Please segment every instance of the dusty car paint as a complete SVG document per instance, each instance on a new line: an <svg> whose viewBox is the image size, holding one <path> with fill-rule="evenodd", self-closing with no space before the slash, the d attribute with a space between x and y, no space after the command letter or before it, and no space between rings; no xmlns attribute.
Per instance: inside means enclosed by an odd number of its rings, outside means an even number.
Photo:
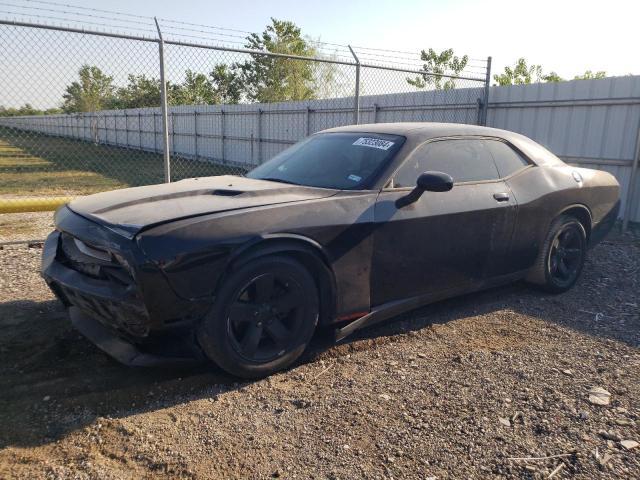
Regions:
<svg viewBox="0 0 640 480"><path fill-rule="evenodd" d="M227 272L239 263L265 253L288 252L308 261L322 293L322 323L334 323L369 315L378 320L437 299L523 277L533 263L553 218L568 209L583 218L592 243L598 242L611 227L618 211L619 186L609 173L570 167L526 137L510 132L468 125L407 123L349 126L328 131L395 133L406 137L405 143L367 190L346 191L291 185L230 176L186 180L175 183L101 193L71 202L56 214L56 231L47 240L43 257L43 276L65 305L76 307L133 343L151 342L169 332L179 332L188 344L193 327L205 315ZM425 192L419 200L400 209L395 202L412 189L385 189L392 175L420 144L436 139L470 137L501 138L529 158L531 165L502 180L456 184L450 192ZM115 259L131 276L130 284L112 286L108 280L89 278L59 254L64 233L113 254ZM140 313L140 325L130 326L116 319L124 306ZM370 321L366 317L343 331L343 336Z"/></svg>

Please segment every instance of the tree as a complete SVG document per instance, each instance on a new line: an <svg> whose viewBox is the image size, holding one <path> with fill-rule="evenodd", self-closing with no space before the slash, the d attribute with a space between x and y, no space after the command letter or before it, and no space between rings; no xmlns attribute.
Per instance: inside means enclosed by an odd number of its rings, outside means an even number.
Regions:
<svg viewBox="0 0 640 480"><path fill-rule="evenodd" d="M237 73L224 64L219 64L209 73L211 85L213 92L213 103L220 104L237 104L241 99L243 91L243 85Z"/></svg>
<svg viewBox="0 0 640 480"><path fill-rule="evenodd" d="M348 77L344 68L340 65L336 63L317 63L313 69L313 79L311 83L311 87L314 93L314 97L322 99L336 97L341 97L354 95L355 86L353 80ZM336 49L332 52L322 51L323 42L320 37L314 38L307 36L306 39L308 45L317 53L314 55L331 61L338 61L338 50ZM364 86L360 84L360 95L364 94Z"/></svg>
<svg viewBox="0 0 640 480"><path fill-rule="evenodd" d="M156 107L160 105L160 82L158 79L146 77L145 75L128 75L128 83L126 87L122 87L117 90L117 99L115 102L118 108L131 108Z"/></svg>
<svg viewBox="0 0 640 480"><path fill-rule="evenodd" d="M504 73L494 75L494 79L500 86L511 85L518 85L539 82L543 76L542 71L542 67L539 65L534 65L528 66L526 60L520 57L513 68L507 66L504 69Z"/></svg>
<svg viewBox="0 0 640 480"><path fill-rule="evenodd" d="M96 66L83 65L79 71L79 81L75 81L66 88L66 92L63 96L64 101L63 106L64 113L88 112L92 112L113 107L115 98L115 88L113 84L113 77L106 75Z"/></svg>
<svg viewBox="0 0 640 480"><path fill-rule="evenodd" d="M548 74L546 74L542 76L542 80L548 83L553 82L561 82L565 80L559 76L556 72L553 71Z"/></svg>
<svg viewBox="0 0 640 480"><path fill-rule="evenodd" d="M313 72L313 79L311 83L311 88L313 91L314 98L319 98L323 99L328 98L353 95L355 86L352 80L350 81L346 78L344 70L340 69L337 64L329 63L323 63L318 65ZM364 89L362 85L360 87L360 95L364 94ZM335 59L337 55L331 55L328 59Z"/></svg>
<svg viewBox="0 0 640 480"><path fill-rule="evenodd" d="M168 85L170 104L181 105L216 104L235 104L239 102L242 96L243 90L237 73L233 71L225 64L218 64L214 68L208 75L187 70L185 73L185 79L183 83L178 85Z"/></svg>
<svg viewBox="0 0 640 480"><path fill-rule="evenodd" d="M460 57L454 55L453 49L447 49L438 54L431 48L427 51L421 50L421 60L425 62L422 68L423 72L414 78L406 78L407 82L417 88L423 89L430 85L434 85L436 90L447 90L455 88L455 79L451 78L443 77L443 75L450 75L455 76L460 74L464 69L468 62L468 55Z"/></svg>
<svg viewBox="0 0 640 480"><path fill-rule="evenodd" d="M599 71L595 72L595 73L590 70L586 70L584 74L575 76L573 79L578 80L601 79L606 77L606 72L604 71Z"/></svg>
<svg viewBox="0 0 640 480"><path fill-rule="evenodd" d="M259 102L270 102L304 100L315 98L315 93L313 87L313 71L311 63L307 61L256 54L251 54L251 59L233 66L238 71L240 80L244 86L247 99ZM315 50L301 35L301 29L292 22L288 21L282 21L272 18L272 24L267 26L261 35L255 33L248 36L246 48L274 53L310 57L315 55Z"/></svg>
<svg viewBox="0 0 640 480"><path fill-rule="evenodd" d="M171 100L171 104L184 105L213 104L213 94L211 82L205 74L193 72L192 70L185 71L185 80L180 86L172 91Z"/></svg>
<svg viewBox="0 0 640 480"><path fill-rule="evenodd" d="M544 74L541 65L534 65L528 66L525 58L519 58L514 67L505 67L504 73L494 75L494 79L498 85L514 85L544 82L561 82L565 80L552 70L549 74ZM575 76L574 80L599 79L607 77L605 71L592 72L591 70L587 70L584 74Z"/></svg>
<svg viewBox="0 0 640 480"><path fill-rule="evenodd" d="M34 108L31 104L25 103L24 105L18 108L10 107L8 108L0 104L0 117L22 116L31 115L42 115L57 114L62 113L62 110L58 108L51 108L44 110Z"/></svg>

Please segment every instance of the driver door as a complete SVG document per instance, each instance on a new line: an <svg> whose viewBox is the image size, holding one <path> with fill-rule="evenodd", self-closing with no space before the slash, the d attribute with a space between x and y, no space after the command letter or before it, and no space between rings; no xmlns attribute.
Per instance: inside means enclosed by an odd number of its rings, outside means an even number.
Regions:
<svg viewBox="0 0 640 480"><path fill-rule="evenodd" d="M372 260L371 301L373 306L415 296L445 294L449 291L478 285L499 270L498 263L507 256L515 217L516 203L506 183L500 179L495 163L482 139L457 138L429 141L416 148L396 173L388 187L381 191L375 209L374 251ZM401 208L394 203L413 189L420 174L425 171L439 171L447 173L455 179L453 189L447 192L424 192L417 201Z"/></svg>

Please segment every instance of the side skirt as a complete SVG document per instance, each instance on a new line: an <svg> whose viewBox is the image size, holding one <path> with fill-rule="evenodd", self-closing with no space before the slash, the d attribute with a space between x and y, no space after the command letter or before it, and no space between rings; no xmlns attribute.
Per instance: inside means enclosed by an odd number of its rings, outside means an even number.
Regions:
<svg viewBox="0 0 640 480"><path fill-rule="evenodd" d="M355 320L343 327L335 330L335 341L341 341L359 329L371 326L408 311L439 301L465 294L484 290L502 285L508 284L526 277L527 270L510 274L467 285L452 288L433 293L416 296L400 300L389 302L375 307L367 314Z"/></svg>

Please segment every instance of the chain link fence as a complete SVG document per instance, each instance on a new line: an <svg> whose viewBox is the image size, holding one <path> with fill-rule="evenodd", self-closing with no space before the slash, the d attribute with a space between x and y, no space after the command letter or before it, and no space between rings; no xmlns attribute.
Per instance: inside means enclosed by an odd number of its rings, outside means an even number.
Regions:
<svg viewBox="0 0 640 480"><path fill-rule="evenodd" d="M52 208L74 197L112 189L178 180L190 177L229 174L240 175L308 135L324 129L347 124L410 121L485 123L490 63L484 62L473 71L456 74L434 74L399 61L383 63L367 61L367 54L352 50L352 56L301 57L239 48L231 48L136 36L1 20L0 25L0 153L0 213Z"/></svg>

